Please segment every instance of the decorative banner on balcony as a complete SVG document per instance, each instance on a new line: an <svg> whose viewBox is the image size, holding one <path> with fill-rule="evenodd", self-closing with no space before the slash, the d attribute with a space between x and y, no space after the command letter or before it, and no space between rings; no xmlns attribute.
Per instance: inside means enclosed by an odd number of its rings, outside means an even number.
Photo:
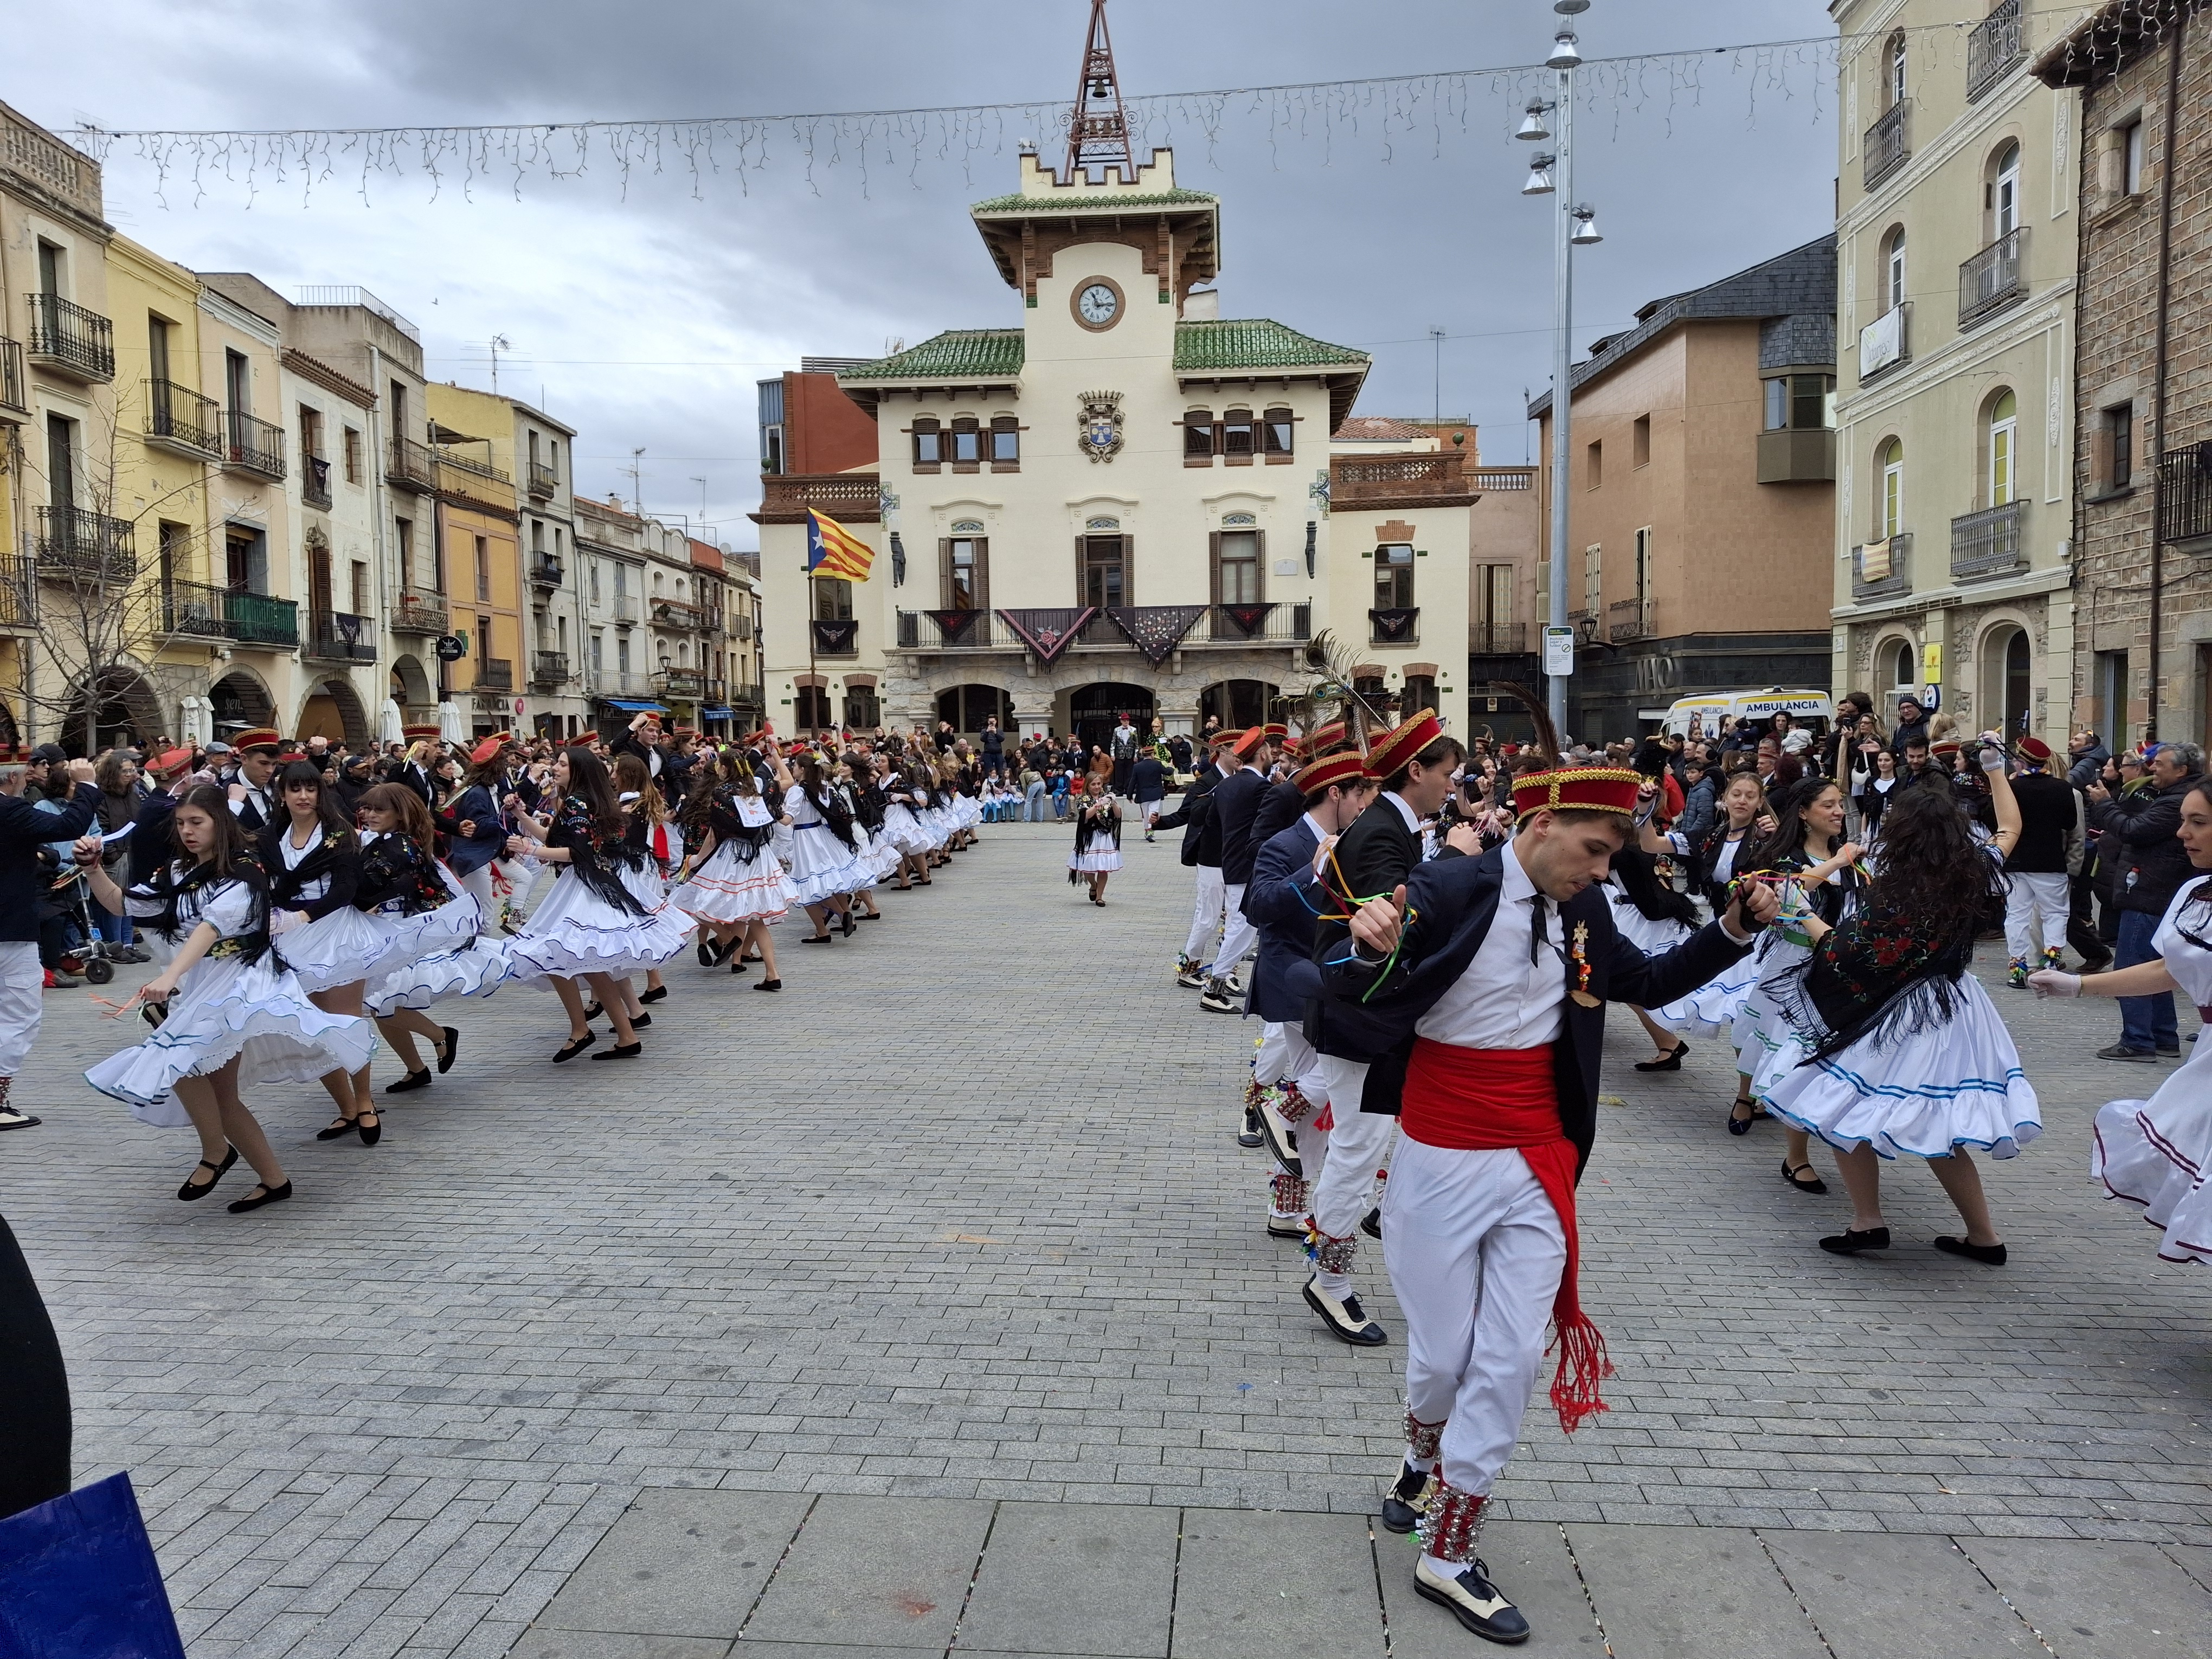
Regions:
<svg viewBox="0 0 2212 1659"><path fill-rule="evenodd" d="M1096 606L1077 608L1000 609L997 613L1036 653L1041 665L1048 665L1060 654L1098 611Z"/></svg>
<svg viewBox="0 0 2212 1659"><path fill-rule="evenodd" d="M855 619L829 620L816 619L811 623L816 651L822 655L850 655L855 648L858 623Z"/></svg>
<svg viewBox="0 0 2212 1659"><path fill-rule="evenodd" d="M1419 607L1391 607L1382 609L1370 609L1369 614L1373 624L1373 637L1376 641L1388 642L1408 639L1419 614Z"/></svg>
<svg viewBox="0 0 2212 1659"><path fill-rule="evenodd" d="M1865 544L1862 549L1860 575L1863 581L1871 582L1883 580L1891 575L1893 569L1893 550L1891 542L1886 538L1880 541Z"/></svg>
<svg viewBox="0 0 2212 1659"><path fill-rule="evenodd" d="M1256 605L1225 605L1219 607L1223 615L1247 638L1255 637L1261 634L1269 616L1277 606L1273 602Z"/></svg>
<svg viewBox="0 0 2212 1659"><path fill-rule="evenodd" d="M1107 614L1156 668L1163 664L1208 609L1200 605L1138 607L1121 606L1108 608Z"/></svg>
<svg viewBox="0 0 2212 1659"><path fill-rule="evenodd" d="M944 643L951 644L962 642L982 612L979 609L957 609L932 610L925 613L936 623Z"/></svg>

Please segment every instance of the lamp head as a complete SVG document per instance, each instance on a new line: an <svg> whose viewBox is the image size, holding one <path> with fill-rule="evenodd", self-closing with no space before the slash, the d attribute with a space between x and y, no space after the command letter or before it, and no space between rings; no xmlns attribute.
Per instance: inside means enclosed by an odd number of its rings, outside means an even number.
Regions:
<svg viewBox="0 0 2212 1659"><path fill-rule="evenodd" d="M1548 106L1540 99L1531 100L1527 107L1523 120L1516 134L1516 139L1534 142L1544 141L1551 136L1543 118Z"/></svg>
<svg viewBox="0 0 2212 1659"><path fill-rule="evenodd" d="M1574 214L1577 224L1569 239L1571 245L1577 246L1594 246L1602 241L1603 238L1595 229L1594 221L1594 210L1585 204L1576 208Z"/></svg>
<svg viewBox="0 0 2212 1659"><path fill-rule="evenodd" d="M1553 193L1554 185L1549 171L1555 159L1549 154L1540 153L1532 159L1531 171L1520 192L1526 196L1536 196Z"/></svg>
<svg viewBox="0 0 2212 1659"><path fill-rule="evenodd" d="M1579 67L1583 60L1577 49L1576 34L1571 26L1563 25L1556 36L1553 52L1546 61L1545 67L1557 70L1571 70Z"/></svg>

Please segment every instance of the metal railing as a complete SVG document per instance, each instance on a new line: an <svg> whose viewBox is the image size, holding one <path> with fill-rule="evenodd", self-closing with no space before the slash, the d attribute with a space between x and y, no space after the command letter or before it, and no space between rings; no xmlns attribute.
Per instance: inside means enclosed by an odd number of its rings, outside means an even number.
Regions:
<svg viewBox="0 0 2212 1659"><path fill-rule="evenodd" d="M534 497L549 498L558 491L558 474L555 468L533 459L527 463L527 492Z"/></svg>
<svg viewBox="0 0 2212 1659"><path fill-rule="evenodd" d="M394 439L388 448L386 459L386 475L388 483L420 493L436 489L438 483L436 459L428 446L412 440Z"/></svg>
<svg viewBox="0 0 2212 1659"><path fill-rule="evenodd" d="M434 452L439 463L496 483L512 485L513 480L507 472L488 461L479 461L471 457L462 455L451 447L437 447Z"/></svg>
<svg viewBox="0 0 2212 1659"><path fill-rule="evenodd" d="M2018 500L1952 519L1950 571L1954 579L1978 580L2024 569L2027 562L2023 529L2028 502Z"/></svg>
<svg viewBox="0 0 2212 1659"><path fill-rule="evenodd" d="M2027 57L2020 0L2002 0L1969 34L1967 44L1966 94L1969 103L1975 101Z"/></svg>
<svg viewBox="0 0 2212 1659"><path fill-rule="evenodd" d="M302 501L305 505L326 509L331 506L331 464L326 458L315 455L303 455L301 486Z"/></svg>
<svg viewBox="0 0 2212 1659"><path fill-rule="evenodd" d="M146 408L145 435L149 441L199 456L221 459L224 452L220 405L214 400L167 379L151 379L143 383Z"/></svg>
<svg viewBox="0 0 2212 1659"><path fill-rule="evenodd" d="M1233 645L1305 641L1311 635L1310 604L1274 604L1257 626L1247 632L1231 612L1246 607L1212 606L1204 638L1195 628L1184 640L1186 645L1222 644ZM1096 619L1079 643L1127 645L1126 638L1109 618Z"/></svg>
<svg viewBox="0 0 2212 1659"><path fill-rule="evenodd" d="M234 631L226 610L227 591L214 586L173 578L162 583L161 595L161 630L167 635L195 639L234 639Z"/></svg>
<svg viewBox="0 0 2212 1659"><path fill-rule="evenodd" d="M726 562L744 571L756 580L760 578L762 573L760 554L756 549L740 551L733 551L726 555Z"/></svg>
<svg viewBox="0 0 2212 1659"><path fill-rule="evenodd" d="M53 294L34 293L27 295L31 322L27 351L33 362L83 379L105 381L112 379L114 362L111 320Z"/></svg>
<svg viewBox="0 0 2212 1659"><path fill-rule="evenodd" d="M51 578L127 582L136 577L137 565L133 542L135 528L131 521L76 507L41 507L37 509L33 551L40 575Z"/></svg>
<svg viewBox="0 0 2212 1659"><path fill-rule="evenodd" d="M21 556L0 556L0 629L35 628L38 620L36 571L33 559Z"/></svg>
<svg viewBox="0 0 2212 1659"><path fill-rule="evenodd" d="M302 285L296 289L298 305L303 307L361 307L380 317L419 346L422 337L416 325L365 289L352 285Z"/></svg>
<svg viewBox="0 0 2212 1659"><path fill-rule="evenodd" d="M1866 130L1863 141L1863 189L1870 191L1902 167L1910 157L1907 113L1911 101L1901 98Z"/></svg>
<svg viewBox="0 0 2212 1659"><path fill-rule="evenodd" d="M651 690L647 676L634 670L594 668L590 676L594 691L601 695L642 696Z"/></svg>
<svg viewBox="0 0 2212 1659"><path fill-rule="evenodd" d="M703 626L704 612L701 607L684 600L656 597L653 601L653 621L656 625L679 630L696 629Z"/></svg>
<svg viewBox="0 0 2212 1659"><path fill-rule="evenodd" d="M764 707L764 688L759 684L738 682L731 684L726 702L732 709L759 709Z"/></svg>
<svg viewBox="0 0 2212 1659"><path fill-rule="evenodd" d="M224 615L233 629L230 636L242 645L294 649L300 644L297 602L253 592L230 592L224 595Z"/></svg>
<svg viewBox="0 0 2212 1659"><path fill-rule="evenodd" d="M226 465L280 482L285 476L284 435L282 428L234 408L226 413Z"/></svg>
<svg viewBox="0 0 2212 1659"><path fill-rule="evenodd" d="M0 337L0 405L27 414L27 382L21 343L11 338Z"/></svg>
<svg viewBox="0 0 2212 1659"><path fill-rule="evenodd" d="M533 586L543 587L556 587L562 585L565 573L562 566L557 559L539 556L532 558L529 569L529 580Z"/></svg>
<svg viewBox="0 0 2212 1659"><path fill-rule="evenodd" d="M1644 600L1632 599L1612 603L1607 609L1607 637L1610 641L1616 642L1647 637L1650 632L1650 623L1648 607Z"/></svg>
<svg viewBox="0 0 2212 1659"><path fill-rule="evenodd" d="M512 659L479 658L477 662L472 690L482 691L512 691L514 682L514 664Z"/></svg>
<svg viewBox="0 0 2212 1659"><path fill-rule="evenodd" d="M2212 550L2212 441L2205 441L2161 454L2157 460L2157 540L2162 544L2197 544L2191 550Z"/></svg>
<svg viewBox="0 0 2212 1659"><path fill-rule="evenodd" d="M1476 623L1469 626L1469 651L1471 655L1519 655L1528 652L1528 623Z"/></svg>
<svg viewBox="0 0 2212 1659"><path fill-rule="evenodd" d="M1962 329L1989 317L2026 297L2028 287L2024 269L2024 256L2027 227L2014 228L1961 264L1960 270L1959 324Z"/></svg>
<svg viewBox="0 0 2212 1659"><path fill-rule="evenodd" d="M540 650L533 653L532 672L532 683L542 685L556 685L565 684L574 677L568 655L566 652Z"/></svg>
<svg viewBox="0 0 2212 1659"><path fill-rule="evenodd" d="M610 611L613 620L618 623L635 623L640 618L640 604L638 596L625 592L614 594L610 603Z"/></svg>
<svg viewBox="0 0 2212 1659"><path fill-rule="evenodd" d="M399 591L389 623L393 632L414 635L444 635L447 630L449 612L447 597L434 591L404 586Z"/></svg>
<svg viewBox="0 0 2212 1659"><path fill-rule="evenodd" d="M371 663L377 659L375 619L355 614L311 611L309 636L305 650L307 656L324 660Z"/></svg>
<svg viewBox="0 0 2212 1659"><path fill-rule="evenodd" d="M1855 602L1872 601L1910 593L1913 587L1911 568L1912 532L1899 531L1881 542L1855 546L1852 551L1852 598Z"/></svg>
<svg viewBox="0 0 2212 1659"><path fill-rule="evenodd" d="M653 674L652 680L653 690L663 696L692 698L700 697L705 690L706 677L703 671L691 668L662 668Z"/></svg>

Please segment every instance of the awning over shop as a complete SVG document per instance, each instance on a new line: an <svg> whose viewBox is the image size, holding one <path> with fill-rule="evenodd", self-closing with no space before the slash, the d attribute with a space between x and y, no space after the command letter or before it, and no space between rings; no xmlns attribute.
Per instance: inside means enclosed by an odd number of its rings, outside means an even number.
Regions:
<svg viewBox="0 0 2212 1659"><path fill-rule="evenodd" d="M665 706L654 702L629 699L602 698L608 707L627 713L644 713L667 714L671 712Z"/></svg>
<svg viewBox="0 0 2212 1659"><path fill-rule="evenodd" d="M700 718L709 720L729 720L734 718L732 711L726 707L704 707L700 711Z"/></svg>

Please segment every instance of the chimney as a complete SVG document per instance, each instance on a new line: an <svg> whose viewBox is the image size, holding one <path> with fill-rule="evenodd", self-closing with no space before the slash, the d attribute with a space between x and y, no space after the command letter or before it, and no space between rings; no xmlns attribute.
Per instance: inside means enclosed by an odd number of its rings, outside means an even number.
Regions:
<svg viewBox="0 0 2212 1659"><path fill-rule="evenodd" d="M1188 321L1211 321L1219 319L1218 291L1212 289L1192 289L1186 295L1182 311L1182 319Z"/></svg>

